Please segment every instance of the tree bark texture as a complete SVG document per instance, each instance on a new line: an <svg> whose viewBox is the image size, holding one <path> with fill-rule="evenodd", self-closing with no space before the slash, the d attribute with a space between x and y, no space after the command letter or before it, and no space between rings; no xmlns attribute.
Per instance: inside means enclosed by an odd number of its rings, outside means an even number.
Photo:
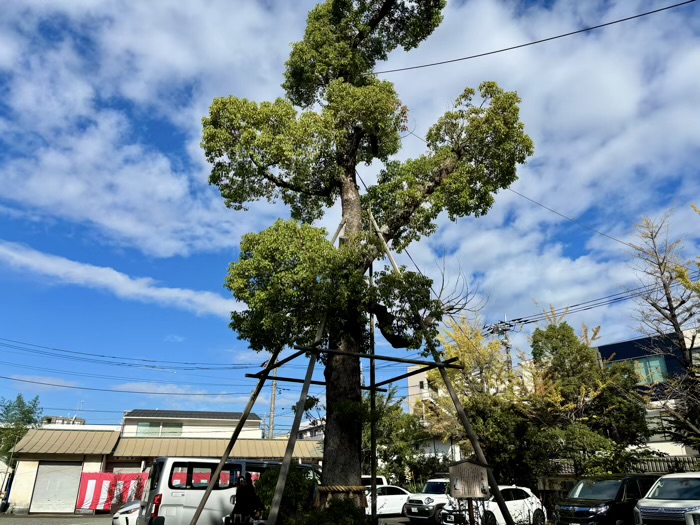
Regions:
<svg viewBox="0 0 700 525"><path fill-rule="evenodd" d="M359 485L361 476L362 422L360 415L361 403L360 358L340 355L328 355L325 371L326 389L326 429L324 439L323 470L323 485ZM362 232L362 214L359 191L355 179L354 164L351 171L349 167L342 182L341 197L343 217L345 221L345 237L350 238ZM359 297L355 307L349 309L343 332L337 340L335 334L330 334L330 341L336 340L341 351L362 352L363 317Z"/></svg>

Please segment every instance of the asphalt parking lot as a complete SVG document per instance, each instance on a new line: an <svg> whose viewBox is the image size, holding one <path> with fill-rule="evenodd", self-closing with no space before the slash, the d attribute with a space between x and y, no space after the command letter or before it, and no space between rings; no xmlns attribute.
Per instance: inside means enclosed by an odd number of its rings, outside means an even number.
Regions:
<svg viewBox="0 0 700 525"><path fill-rule="evenodd" d="M111 515L101 515L97 516L93 515L84 516L76 515L64 515L60 516L52 515L20 515L0 514L0 525L42 525L46 524L55 525L111 525Z"/></svg>
<svg viewBox="0 0 700 525"><path fill-rule="evenodd" d="M20 515L22 516L4 514L0 514L0 525L104 525L111 525L111 515L89 516L70 515L68 516L44 515ZM379 525L403 525L409 523L408 519L400 517L384 518L380 516Z"/></svg>

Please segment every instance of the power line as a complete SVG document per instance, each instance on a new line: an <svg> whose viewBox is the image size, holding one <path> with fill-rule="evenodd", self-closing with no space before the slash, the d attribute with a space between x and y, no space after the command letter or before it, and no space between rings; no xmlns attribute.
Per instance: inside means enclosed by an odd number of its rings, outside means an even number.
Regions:
<svg viewBox="0 0 700 525"><path fill-rule="evenodd" d="M258 368L254 365L238 365L223 363L207 363L195 362L163 361L139 358L135 358L69 350L50 347L0 337L0 346L50 357L70 358L76 361L89 362L104 364L116 364L122 366L159 369L163 368L180 370L235 369L243 369ZM187 367L173 366L163 367L158 364L191 365Z"/></svg>
<svg viewBox="0 0 700 525"><path fill-rule="evenodd" d="M148 379L120 376L114 376L99 374L93 374L85 372L79 372L50 368L38 367L22 364L9 362L5 362L4 366L12 366L25 369L63 374L84 377L115 380L127 380L131 382L162 384L174 384L173 380L164 380ZM232 382L224 383L200 382L185 382L178 380L177 385L200 386L246 386L247 383L236 383ZM280 388L283 390L289 390L285 388Z"/></svg>
<svg viewBox="0 0 700 525"><path fill-rule="evenodd" d="M211 393L195 393L173 392L159 392L145 391L123 390L73 386L30 380L15 378L4 376L0 376L1 379L18 382L61 388L80 390L132 394L162 395L181 396L236 396L249 394L249 392L233 392Z"/></svg>
<svg viewBox="0 0 700 525"><path fill-rule="evenodd" d="M516 191L509 187L506 189L519 196L563 218L579 226L619 243L631 248L636 248L631 244L618 239L578 221L563 214L523 194ZM427 144L427 141L422 137L411 131L408 132L410 134ZM689 0L694 1L696 0Z"/></svg>
<svg viewBox="0 0 700 525"><path fill-rule="evenodd" d="M535 45L594 30L647 16L686 5L695 2L695 0L688 0L681 3L642 13L628 17L585 28L555 36L542 39L500 49L463 57L430 63L393 69L374 72L375 75L384 74L419 69L474 59Z"/></svg>
<svg viewBox="0 0 700 525"><path fill-rule="evenodd" d="M584 224L559 212L524 195L516 191L509 187L507 190L551 212L556 214L565 219L579 226L619 243L631 248L635 249L634 245L618 239Z"/></svg>

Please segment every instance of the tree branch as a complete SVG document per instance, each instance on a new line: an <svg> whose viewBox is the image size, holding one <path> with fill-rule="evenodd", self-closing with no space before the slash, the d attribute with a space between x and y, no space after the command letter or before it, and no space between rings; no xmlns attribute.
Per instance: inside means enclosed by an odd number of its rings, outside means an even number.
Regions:
<svg viewBox="0 0 700 525"><path fill-rule="evenodd" d="M322 197L329 197L333 191L330 187L326 187L321 191L313 191L308 188L297 185L276 176L269 171L267 166L261 166L255 159L251 158L251 162L257 167L261 176L279 188L307 195Z"/></svg>
<svg viewBox="0 0 700 525"><path fill-rule="evenodd" d="M396 3L396 0L385 0L379 10L367 24L365 30L358 32L358 34L355 38L353 44L353 48L357 49L364 39L374 31L381 22L390 12Z"/></svg>

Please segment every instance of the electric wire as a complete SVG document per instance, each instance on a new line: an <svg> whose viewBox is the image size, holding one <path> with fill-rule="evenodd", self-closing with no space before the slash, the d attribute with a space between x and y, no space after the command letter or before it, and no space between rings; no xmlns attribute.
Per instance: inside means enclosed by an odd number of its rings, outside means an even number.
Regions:
<svg viewBox="0 0 700 525"><path fill-rule="evenodd" d="M18 382L46 386L57 388L73 389L77 390L92 391L131 394L164 395L181 396L205 396L218 397L246 395L250 392L233 392L211 393L183 392L165 392L143 391L98 388L90 387L84 387L69 385L22 379L5 376L0 376L1 379Z"/></svg>
<svg viewBox="0 0 700 525"><path fill-rule="evenodd" d="M629 21L658 13L676 8L695 2L695 0L688 0L683 2L646 12L641 13L631 16L565 33L554 36L496 50L458 58L417 65L379 71L372 73L376 75L406 71L425 68L474 59L505 52L527 47L559 39L594 30Z"/></svg>

